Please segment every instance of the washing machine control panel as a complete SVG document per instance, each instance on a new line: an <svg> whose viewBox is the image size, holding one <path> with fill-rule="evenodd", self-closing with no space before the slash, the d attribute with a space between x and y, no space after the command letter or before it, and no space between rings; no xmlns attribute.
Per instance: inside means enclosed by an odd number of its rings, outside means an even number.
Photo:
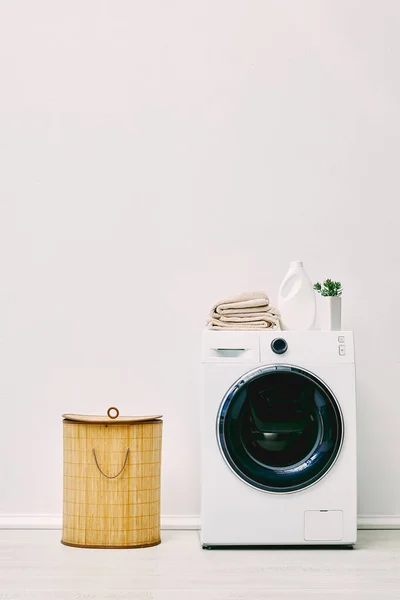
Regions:
<svg viewBox="0 0 400 600"><path fill-rule="evenodd" d="M281 331L267 331L259 332L260 348L260 363L275 363L306 364L311 365L323 363L328 364L341 364L354 363L354 350L353 335L351 331L322 331L318 330L302 331L287 330Z"/></svg>

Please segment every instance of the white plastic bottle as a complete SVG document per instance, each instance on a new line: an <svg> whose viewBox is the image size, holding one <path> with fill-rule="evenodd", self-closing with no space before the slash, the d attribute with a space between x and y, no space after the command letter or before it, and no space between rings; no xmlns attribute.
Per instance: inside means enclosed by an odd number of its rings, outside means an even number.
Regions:
<svg viewBox="0 0 400 600"><path fill-rule="evenodd" d="M282 329L289 330L307 330L312 328L314 324L316 316L316 304L315 293L313 286L304 269L302 261L294 261L290 263L289 270L283 280L279 290L279 307L281 314L281 323Z"/></svg>

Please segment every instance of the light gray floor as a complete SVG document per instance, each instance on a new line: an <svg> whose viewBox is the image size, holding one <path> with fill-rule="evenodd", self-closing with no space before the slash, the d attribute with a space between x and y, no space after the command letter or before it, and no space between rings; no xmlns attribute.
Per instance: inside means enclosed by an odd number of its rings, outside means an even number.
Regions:
<svg viewBox="0 0 400 600"><path fill-rule="evenodd" d="M0 531L0 599L59 600L85 599L132 600L254 600L295 598L299 600L367 599L400 600L400 531L360 531L356 550L329 549L231 550L206 551L201 549L197 531L163 531L163 543L158 547L136 550L96 550L68 548L60 545L60 531Z"/></svg>

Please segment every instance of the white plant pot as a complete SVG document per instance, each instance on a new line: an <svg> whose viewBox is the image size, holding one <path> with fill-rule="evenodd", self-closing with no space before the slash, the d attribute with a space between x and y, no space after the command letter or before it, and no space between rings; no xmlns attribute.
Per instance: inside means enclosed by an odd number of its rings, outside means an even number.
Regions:
<svg viewBox="0 0 400 600"><path fill-rule="evenodd" d="M341 296L321 296L319 304L320 314L320 326L322 330L329 331L341 331Z"/></svg>

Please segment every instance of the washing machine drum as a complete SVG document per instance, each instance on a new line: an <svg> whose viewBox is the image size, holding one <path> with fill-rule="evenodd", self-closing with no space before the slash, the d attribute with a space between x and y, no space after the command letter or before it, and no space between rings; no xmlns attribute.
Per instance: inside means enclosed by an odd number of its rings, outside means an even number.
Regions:
<svg viewBox="0 0 400 600"><path fill-rule="evenodd" d="M279 493L292 492L304 489L315 483L327 473L334 463L341 449L343 438L343 425L341 412L333 393L317 376L301 368L282 365L276 365L249 373L235 384L223 399L217 421L217 433L221 450L230 467L243 481L261 490Z"/></svg>

